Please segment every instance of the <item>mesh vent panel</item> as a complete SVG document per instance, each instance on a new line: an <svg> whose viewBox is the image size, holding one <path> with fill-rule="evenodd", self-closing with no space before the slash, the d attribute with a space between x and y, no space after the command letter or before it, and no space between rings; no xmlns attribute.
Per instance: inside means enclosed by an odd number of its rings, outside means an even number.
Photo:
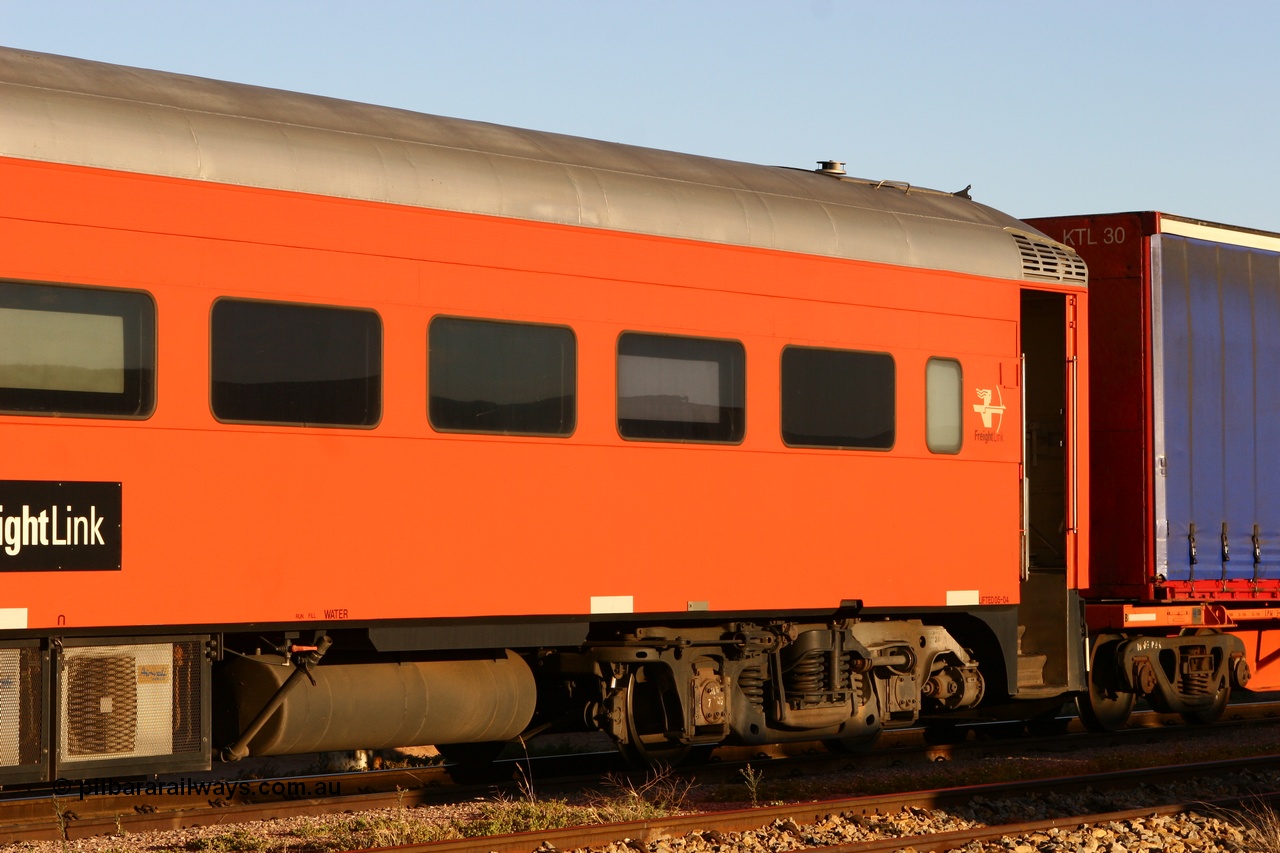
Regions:
<svg viewBox="0 0 1280 853"><path fill-rule="evenodd" d="M1084 283L1087 279L1087 267L1080 257L1057 244L1015 232L1010 232L1021 254L1024 278L1062 282L1075 282Z"/></svg>
<svg viewBox="0 0 1280 853"><path fill-rule="evenodd" d="M105 756L122 753L132 753L136 747L138 703L134 656L118 656L69 660L66 669L66 707L67 755L72 756Z"/></svg>
<svg viewBox="0 0 1280 853"><path fill-rule="evenodd" d="M42 759L42 658L40 650L34 647L0 648L0 772L7 768L38 765Z"/></svg>
<svg viewBox="0 0 1280 853"><path fill-rule="evenodd" d="M58 755L59 767L92 760L132 760L183 754L201 756L205 747L202 729L203 639L184 639L174 642L155 642L124 645L64 648L61 659Z"/></svg>
<svg viewBox="0 0 1280 853"><path fill-rule="evenodd" d="M172 749L173 753L199 752L202 748L201 719L201 677L203 658L202 642L197 641L174 643L173 650L174 672L173 686Z"/></svg>

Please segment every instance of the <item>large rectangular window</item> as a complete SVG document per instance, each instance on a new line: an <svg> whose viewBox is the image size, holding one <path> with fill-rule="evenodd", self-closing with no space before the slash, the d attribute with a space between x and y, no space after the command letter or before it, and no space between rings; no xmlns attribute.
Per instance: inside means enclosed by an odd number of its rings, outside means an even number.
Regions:
<svg viewBox="0 0 1280 853"><path fill-rule="evenodd" d="M436 316L430 323L428 334L429 360L429 419L434 428L442 431L559 436L571 435L576 425L576 342L572 331L565 327Z"/></svg>
<svg viewBox="0 0 1280 853"><path fill-rule="evenodd" d="M782 353L782 430L784 442L788 445L866 449L890 449L895 442L895 367L891 355L881 353L788 346Z"/></svg>
<svg viewBox="0 0 1280 853"><path fill-rule="evenodd" d="M0 282L0 410L16 413L98 417L146 417L154 409L155 345L155 306L149 295L140 292L8 282Z"/></svg>
<svg viewBox="0 0 1280 853"><path fill-rule="evenodd" d="M212 408L217 419L236 422L277 423L304 426L374 426L381 416L381 321L372 310L226 299L215 302L212 314L211 344Z"/></svg>
<svg viewBox="0 0 1280 853"><path fill-rule="evenodd" d="M954 359L930 358L926 365L926 434L927 446L931 452L951 454L959 453L962 445L962 401L963 375L961 364Z"/></svg>
<svg viewBox="0 0 1280 853"><path fill-rule="evenodd" d="M739 442L744 435L745 355L741 342L631 333L620 335L618 346L618 428L622 437L636 439L714 442Z"/></svg>

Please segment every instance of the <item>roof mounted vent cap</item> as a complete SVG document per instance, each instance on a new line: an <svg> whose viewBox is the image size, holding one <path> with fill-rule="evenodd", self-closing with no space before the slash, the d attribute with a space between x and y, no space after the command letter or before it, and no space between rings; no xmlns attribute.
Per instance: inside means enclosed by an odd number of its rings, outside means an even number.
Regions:
<svg viewBox="0 0 1280 853"><path fill-rule="evenodd" d="M829 160L817 161L820 168L816 170L820 173L835 176L845 176L847 173L845 169L845 163L841 161Z"/></svg>
<svg viewBox="0 0 1280 853"><path fill-rule="evenodd" d="M1073 249L1042 236L1006 229L1011 235L1020 254L1024 279L1086 284L1088 278L1086 264Z"/></svg>

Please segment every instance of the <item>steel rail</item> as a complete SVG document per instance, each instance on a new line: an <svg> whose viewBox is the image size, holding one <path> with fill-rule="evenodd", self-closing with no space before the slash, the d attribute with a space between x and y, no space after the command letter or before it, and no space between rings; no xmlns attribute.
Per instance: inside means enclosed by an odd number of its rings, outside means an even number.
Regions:
<svg viewBox="0 0 1280 853"><path fill-rule="evenodd" d="M903 836L821 847L824 853L895 853L904 849L911 849L921 853L944 853L963 849L971 843L996 842L1006 838L1015 838L1056 829L1073 828L1139 820L1156 816L1170 816L1209 809L1230 810L1280 800L1280 792L1269 792L1245 798L1225 798L1204 802L1174 804L1103 813L1049 819L936 833L927 835Z"/></svg>
<svg viewBox="0 0 1280 853"><path fill-rule="evenodd" d="M662 839L680 838L692 832L732 833L750 831L789 821L800 827L820 823L833 815L892 814L911 807L933 809L961 805L979 797L991 799L1037 793L1056 793L1131 785L1135 782L1170 781L1213 773L1233 774L1245 769L1280 768L1280 754L1260 759L1186 765L1154 771L1148 769L1007 784L984 785L696 814L671 818L408 845L393 848L399 853L459 853L481 849L495 853L524 853L552 848L563 850L601 846L630 840L643 845ZM1222 798L1210 801L1150 806L1101 814L1075 815L924 835L865 840L844 845L822 846L821 850L866 853L914 848L920 853L955 850L974 840L990 840L1049 829L1137 819L1158 814L1176 814L1203 808L1227 809L1280 798L1280 792L1266 792L1246 797Z"/></svg>
<svg viewBox="0 0 1280 853"><path fill-rule="evenodd" d="M44 796L0 801L0 822L10 840L64 840L126 831L147 832L217 823L250 822L289 813L315 813L434 804L487 793L510 783L519 766L538 780L540 793L570 792L595 783L605 774L626 772L624 766L612 752L567 756L546 756L500 762L482 776L467 776L459 766L434 766L330 775L241 780L206 780L210 790L178 794L138 794L136 790L78 798ZM1020 750L1073 751L1098 743L1120 747L1133 740L1149 745L1153 738L1185 740L1189 736L1210 736L1230 727L1275 723L1277 706L1255 705L1252 714L1215 726L1161 726L1155 714L1149 722L1121 732L978 740L940 745L923 743L920 730L899 732L889 741L904 744L857 755L830 754L810 743L765 753L747 748L727 748L717 753L717 761L684 769L703 783L740 783L742 769L751 762L771 772L809 776L915 763L959 760L969 754L979 755L998 743L1016 744ZM289 784L293 791L342 790L357 792L319 797L285 793ZM282 793L272 795L268 791L279 785ZM231 796L223 796L229 786L237 791ZM121 783L142 786L145 780Z"/></svg>

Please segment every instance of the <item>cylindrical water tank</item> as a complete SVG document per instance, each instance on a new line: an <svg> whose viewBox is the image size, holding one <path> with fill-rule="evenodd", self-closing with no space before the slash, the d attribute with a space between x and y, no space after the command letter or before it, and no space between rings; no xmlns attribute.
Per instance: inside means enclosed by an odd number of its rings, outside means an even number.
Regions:
<svg viewBox="0 0 1280 853"><path fill-rule="evenodd" d="M527 727L536 706L536 689L532 671L523 659L509 650L496 659L391 663L320 665L311 670L315 686L305 679L289 693L283 704L249 743L249 755L274 755L355 749L375 749L422 745L499 741L514 738ZM294 670L278 655L233 658L221 674L234 699L238 731L220 734L230 742L244 730Z"/></svg>

